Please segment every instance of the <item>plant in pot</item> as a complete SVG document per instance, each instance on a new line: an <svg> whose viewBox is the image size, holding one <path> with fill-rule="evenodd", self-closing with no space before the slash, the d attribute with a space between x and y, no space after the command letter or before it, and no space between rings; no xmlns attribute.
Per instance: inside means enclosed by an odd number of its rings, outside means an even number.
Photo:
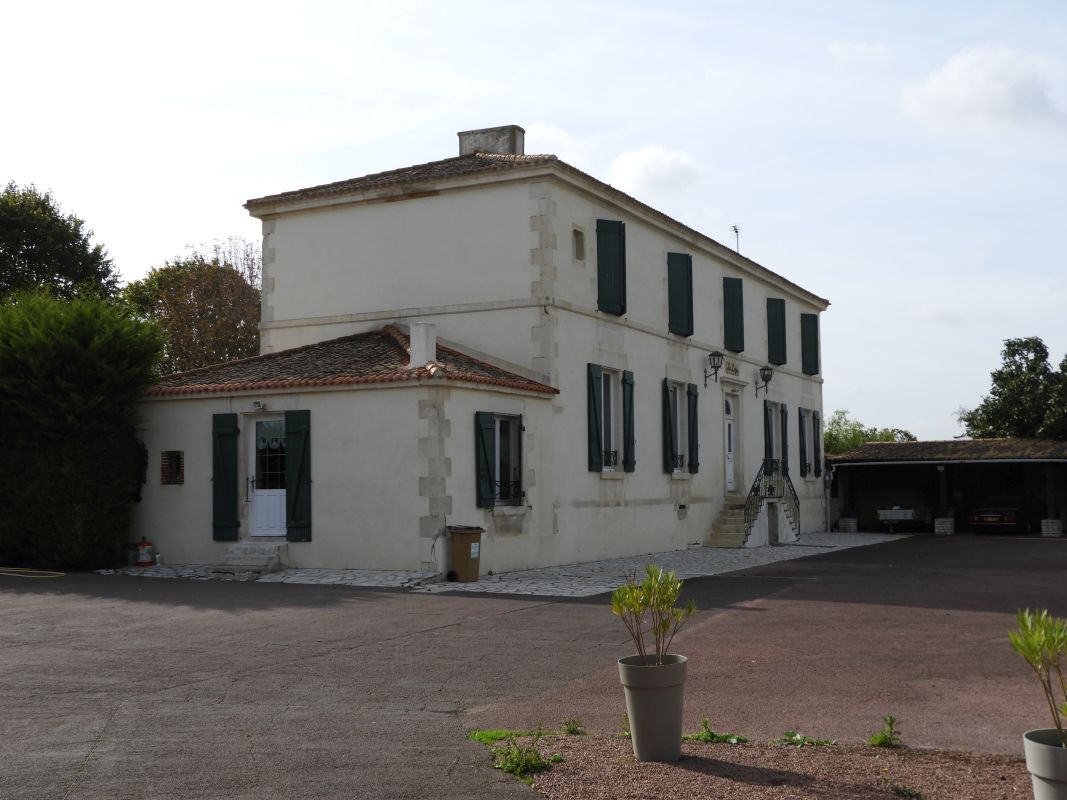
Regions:
<svg viewBox="0 0 1067 800"><path fill-rule="evenodd" d="M678 761L681 753L683 690L686 677L687 660L685 656L668 653L673 637L697 609L692 599L683 607L677 606L682 584L674 572L651 564L646 566L644 579L638 583L635 575L612 593L611 611L621 618L637 649L637 654L619 659L620 679L624 688L633 752L638 761Z"/></svg>
<svg viewBox="0 0 1067 800"><path fill-rule="evenodd" d="M1031 611L1027 609L1017 612L1017 629L1008 633L1012 646L1029 664L1040 684L1053 721L1053 727L1028 731L1024 735L1024 749L1027 767L1031 774L1035 800L1067 800L1067 733L1064 728L1067 717L1067 677L1064 670L1067 665L1067 620L1050 616L1047 610Z"/></svg>

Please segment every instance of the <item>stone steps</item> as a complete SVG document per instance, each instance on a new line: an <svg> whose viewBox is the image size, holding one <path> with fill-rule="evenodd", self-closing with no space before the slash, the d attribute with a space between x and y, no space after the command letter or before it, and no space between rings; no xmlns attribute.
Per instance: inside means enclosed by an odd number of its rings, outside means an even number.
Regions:
<svg viewBox="0 0 1067 800"><path fill-rule="evenodd" d="M287 550L287 544L254 542L239 542L231 544L219 564L211 566L209 572L210 577L225 580L251 581L270 573L276 572L283 568L282 559Z"/></svg>
<svg viewBox="0 0 1067 800"><path fill-rule="evenodd" d="M747 535L744 512L745 498L738 495L727 496L723 506L718 515L707 540L706 545L710 547L727 548L743 548Z"/></svg>

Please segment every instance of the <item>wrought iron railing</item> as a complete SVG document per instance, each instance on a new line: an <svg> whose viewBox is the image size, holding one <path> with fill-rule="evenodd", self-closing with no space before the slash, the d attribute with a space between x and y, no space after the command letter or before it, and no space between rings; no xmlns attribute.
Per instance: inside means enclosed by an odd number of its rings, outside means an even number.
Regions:
<svg viewBox="0 0 1067 800"><path fill-rule="evenodd" d="M747 536L763 508L764 502L768 499L777 499L782 501L788 519L792 527L799 532L799 499L788 473L779 459L764 459L750 490L744 505L745 535Z"/></svg>
<svg viewBox="0 0 1067 800"><path fill-rule="evenodd" d="M495 481L496 491L496 499L505 502L510 501L517 502L521 500L522 494L521 481Z"/></svg>
<svg viewBox="0 0 1067 800"><path fill-rule="evenodd" d="M678 454L673 457L673 466L675 470L682 470L685 466L685 458L684 454Z"/></svg>
<svg viewBox="0 0 1067 800"><path fill-rule="evenodd" d="M618 466L618 450L602 450L603 466L606 467L614 467Z"/></svg>

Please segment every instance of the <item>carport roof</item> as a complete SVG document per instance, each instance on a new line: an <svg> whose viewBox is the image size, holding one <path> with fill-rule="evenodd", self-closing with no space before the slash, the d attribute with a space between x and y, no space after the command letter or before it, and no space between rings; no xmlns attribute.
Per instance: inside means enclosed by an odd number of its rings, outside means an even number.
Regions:
<svg viewBox="0 0 1067 800"><path fill-rule="evenodd" d="M859 464L926 463L1021 461L1067 461L1067 441L1040 439L1010 438L901 442L868 442L853 450L836 455L828 456L827 460L834 465Z"/></svg>
<svg viewBox="0 0 1067 800"><path fill-rule="evenodd" d="M438 344L436 360L423 367L409 368L409 336L394 326L386 325L381 329L166 376L146 391L147 397L156 397L311 387L414 382L429 380L446 380L500 387L548 395L559 394L557 389L488 363L450 347Z"/></svg>

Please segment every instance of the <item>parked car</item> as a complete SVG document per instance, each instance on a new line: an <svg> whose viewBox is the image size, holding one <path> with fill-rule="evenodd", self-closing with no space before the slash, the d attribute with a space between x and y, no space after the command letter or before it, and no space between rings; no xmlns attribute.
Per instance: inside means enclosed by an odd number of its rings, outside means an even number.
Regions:
<svg viewBox="0 0 1067 800"><path fill-rule="evenodd" d="M1040 530L1040 522L1045 514L1041 505L1021 495L994 495L989 497L979 506L971 510L967 518L970 529L976 532L1000 533L1032 533Z"/></svg>

